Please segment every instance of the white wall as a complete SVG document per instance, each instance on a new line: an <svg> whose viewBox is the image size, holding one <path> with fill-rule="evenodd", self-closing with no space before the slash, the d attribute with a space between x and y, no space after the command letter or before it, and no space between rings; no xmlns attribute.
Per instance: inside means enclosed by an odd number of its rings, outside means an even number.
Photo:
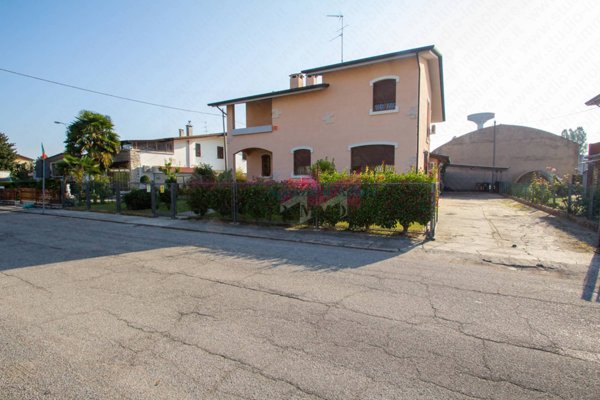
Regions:
<svg viewBox="0 0 600 400"><path fill-rule="evenodd" d="M217 159L217 146L223 146L223 137L207 137L209 138L176 139L174 145L174 165L185 167L193 167L203 163L211 165L215 171L223 171L225 168L224 159ZM197 142L201 145L201 157L196 157L195 147ZM186 154L186 148L189 148L189 164L187 163Z"/></svg>
<svg viewBox="0 0 600 400"><path fill-rule="evenodd" d="M161 167L167 162L172 162L172 167L194 167L203 163L211 165L215 171L219 172L225 169L224 159L218 159L217 147L223 146L223 138L213 136L204 138L176 138L174 141L174 153L161 152L139 151L141 167L134 178L132 173L132 180L138 180L140 176L144 174L144 169L148 169L148 167ZM241 154L236 154L236 166L246 173L246 161L243 160ZM196 158L195 146L197 142L201 144L201 156ZM186 154L186 147L190 153ZM151 172L145 174L151 176ZM157 177L157 181L161 178Z"/></svg>
<svg viewBox="0 0 600 400"><path fill-rule="evenodd" d="M164 166L165 162L167 162L176 157L171 153L141 151L139 152L140 158L140 165L145 167L160 166Z"/></svg>

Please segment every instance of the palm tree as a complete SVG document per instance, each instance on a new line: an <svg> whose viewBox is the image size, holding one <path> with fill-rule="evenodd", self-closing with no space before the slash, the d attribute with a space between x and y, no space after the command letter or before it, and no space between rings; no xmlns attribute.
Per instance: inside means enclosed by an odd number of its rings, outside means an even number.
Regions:
<svg viewBox="0 0 600 400"><path fill-rule="evenodd" d="M99 163L95 160L89 156L85 155L79 158L66 154L64 160L67 166L68 174L82 187L84 179L86 175L91 176L97 175L101 172Z"/></svg>
<svg viewBox="0 0 600 400"><path fill-rule="evenodd" d="M80 158L87 156L97 162L102 172L105 171L110 167L113 158L120 150L120 140L118 135L114 130L114 126L109 116L102 115L88 110L83 110L78 115L75 122L71 123L67 128L67 137L65 141L67 154L73 157Z"/></svg>

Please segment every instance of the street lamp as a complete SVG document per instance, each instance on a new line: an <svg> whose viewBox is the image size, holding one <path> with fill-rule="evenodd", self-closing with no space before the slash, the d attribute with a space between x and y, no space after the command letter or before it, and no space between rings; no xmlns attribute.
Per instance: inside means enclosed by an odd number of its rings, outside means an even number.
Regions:
<svg viewBox="0 0 600 400"><path fill-rule="evenodd" d="M65 126L67 126L67 124L63 122L58 121L54 121L55 124L61 124Z"/></svg>

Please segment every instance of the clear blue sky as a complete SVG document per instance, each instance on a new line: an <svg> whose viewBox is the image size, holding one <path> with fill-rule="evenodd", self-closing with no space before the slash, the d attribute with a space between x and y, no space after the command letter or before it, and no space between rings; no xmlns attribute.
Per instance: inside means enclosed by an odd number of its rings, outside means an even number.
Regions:
<svg viewBox="0 0 600 400"><path fill-rule="evenodd" d="M600 141L600 108L585 107L584 102L600 93L600 0L555 1L463 1L397 1L217 1L59 1L0 0L0 67L65 83L142 100L211 113L217 111L206 106L208 102L287 88L290 73L339 61L339 40L330 41L337 33L339 22L324 15L342 12L345 17L345 61L430 44L436 45L444 56L447 122L439 124L431 149L474 128L466 119L468 113L495 111L498 123L528 125L559 134L563 128L585 127L590 142ZM171 137L191 119L196 133L221 131L221 117L152 107L65 88L9 74L0 71L0 131L7 134L22 155L38 157L41 141L50 155L63 151L64 126L53 124L55 120L70 123L81 109L87 109L111 116L121 139Z"/></svg>

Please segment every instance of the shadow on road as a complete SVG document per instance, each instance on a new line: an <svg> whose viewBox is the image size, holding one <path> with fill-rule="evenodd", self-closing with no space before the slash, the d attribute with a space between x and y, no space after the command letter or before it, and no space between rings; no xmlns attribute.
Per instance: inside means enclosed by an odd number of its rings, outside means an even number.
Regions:
<svg viewBox="0 0 600 400"><path fill-rule="evenodd" d="M362 267L397 256L400 253L343 248L333 246L308 244L187 231L60 217L18 213L0 213L0 271L12 269L126 254L139 253L141 259L149 257L140 253L156 250L187 247L187 257L209 253L240 259L266 261L274 268L284 265L296 265L317 270L328 271ZM403 247L405 252L421 244L417 243Z"/></svg>
<svg viewBox="0 0 600 400"><path fill-rule="evenodd" d="M581 299L587 301L594 301L594 293L596 292L596 297L595 301L600 303L600 290L596 291L596 289L600 267L600 254L595 253L588 270L583 283L583 288L582 292Z"/></svg>

